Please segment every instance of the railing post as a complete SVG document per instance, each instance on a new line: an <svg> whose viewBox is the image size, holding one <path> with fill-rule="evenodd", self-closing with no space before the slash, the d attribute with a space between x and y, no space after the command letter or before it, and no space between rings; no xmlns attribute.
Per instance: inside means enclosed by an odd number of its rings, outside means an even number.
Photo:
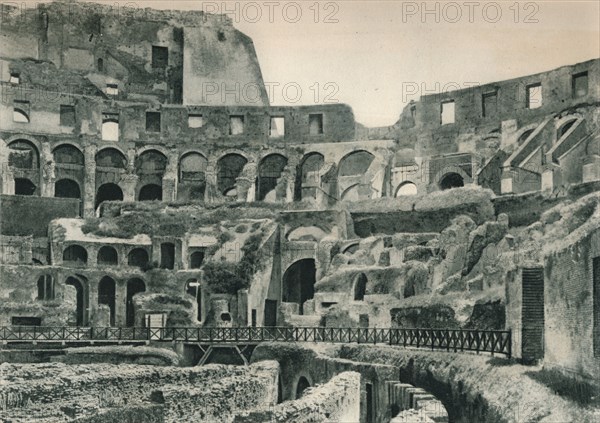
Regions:
<svg viewBox="0 0 600 423"><path fill-rule="evenodd" d="M508 331L507 338L507 342L508 358L511 359L512 357L512 329L509 329Z"/></svg>

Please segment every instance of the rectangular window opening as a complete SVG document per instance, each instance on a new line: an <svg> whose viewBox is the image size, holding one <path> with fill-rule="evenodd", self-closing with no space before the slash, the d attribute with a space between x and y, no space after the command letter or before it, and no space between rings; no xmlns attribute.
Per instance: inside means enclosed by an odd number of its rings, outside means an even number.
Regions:
<svg viewBox="0 0 600 423"><path fill-rule="evenodd" d="M526 101L528 109L534 109L538 108L542 106L542 87L540 82L535 84L531 84L526 87Z"/></svg>
<svg viewBox="0 0 600 423"><path fill-rule="evenodd" d="M572 76L572 89L574 98L585 97L588 93L588 73L589 72L585 71Z"/></svg>
<svg viewBox="0 0 600 423"><path fill-rule="evenodd" d="M191 128L201 128L203 125L203 115L201 114L189 114L188 117L188 127Z"/></svg>
<svg viewBox="0 0 600 423"><path fill-rule="evenodd" d="M107 84L106 89L106 94L112 96L116 96L119 94L118 85L119 84Z"/></svg>
<svg viewBox="0 0 600 423"><path fill-rule="evenodd" d="M323 124L323 114L310 114L309 117L309 131L310 135L320 135L324 133Z"/></svg>
<svg viewBox="0 0 600 423"><path fill-rule="evenodd" d="M71 105L60 105L60 126L68 126L70 127L75 126L76 121L75 116L75 107Z"/></svg>
<svg viewBox="0 0 600 423"><path fill-rule="evenodd" d="M271 117L270 122L270 129L269 136L273 138L281 137L285 135L285 118L283 117Z"/></svg>
<svg viewBox="0 0 600 423"><path fill-rule="evenodd" d="M168 48L160 46L152 46L152 68L159 69L165 69L168 65Z"/></svg>
<svg viewBox="0 0 600 423"><path fill-rule="evenodd" d="M455 103L453 99L449 101L443 102L441 104L441 125L443 125L455 123Z"/></svg>
<svg viewBox="0 0 600 423"><path fill-rule="evenodd" d="M230 135L239 135L244 133L244 116L238 115L233 115L231 116L230 117Z"/></svg>
<svg viewBox="0 0 600 423"><path fill-rule="evenodd" d="M161 113L159 112L146 112L146 131L149 132L160 132L161 130Z"/></svg>
<svg viewBox="0 0 600 423"><path fill-rule="evenodd" d="M10 76L9 82L16 85L20 84L20 74L18 73L11 73Z"/></svg>
<svg viewBox="0 0 600 423"><path fill-rule="evenodd" d="M113 113L103 113L102 132L102 140L109 141L118 141L119 137L119 114Z"/></svg>
<svg viewBox="0 0 600 423"><path fill-rule="evenodd" d="M497 113L497 101L498 97L497 94L497 90L492 92L484 93L482 96L482 113L483 117L495 116Z"/></svg>

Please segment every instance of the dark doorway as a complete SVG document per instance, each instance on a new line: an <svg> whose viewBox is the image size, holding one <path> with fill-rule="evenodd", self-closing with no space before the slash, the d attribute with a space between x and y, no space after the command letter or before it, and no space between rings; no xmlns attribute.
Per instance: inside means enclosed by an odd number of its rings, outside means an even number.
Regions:
<svg viewBox="0 0 600 423"><path fill-rule="evenodd" d="M354 289L354 300L357 301L363 301L366 293L367 278L365 274L361 273L355 278Z"/></svg>
<svg viewBox="0 0 600 423"><path fill-rule="evenodd" d="M242 172L248 160L239 154L229 154L219 159L217 166L217 188L221 194L225 195L236 188L237 179Z"/></svg>
<svg viewBox="0 0 600 423"><path fill-rule="evenodd" d="M134 295L146 291L145 283L140 279L136 278L128 281L127 286L126 311L126 326L131 327L135 325L135 309L133 299Z"/></svg>
<svg viewBox="0 0 600 423"><path fill-rule="evenodd" d="M23 178L14 178L15 190L15 195L28 196L33 196L36 192L36 186L29 179Z"/></svg>
<svg viewBox="0 0 600 423"><path fill-rule="evenodd" d="M11 318L11 325L16 326L41 326L42 319L39 317L16 317L16 316Z"/></svg>
<svg viewBox="0 0 600 423"><path fill-rule="evenodd" d="M373 388L372 384L368 383L366 383L366 422L369 423L373 423L374 421L373 398Z"/></svg>
<svg viewBox="0 0 600 423"><path fill-rule="evenodd" d="M454 188L463 187L464 185L464 180L462 176L457 173L448 173L441 179L440 184L440 188L443 190Z"/></svg>
<svg viewBox="0 0 600 423"><path fill-rule="evenodd" d="M123 201L123 193L121 189L117 184L112 183L108 183L100 186L97 191L95 207L97 208L102 202L107 201Z"/></svg>
<svg viewBox="0 0 600 423"><path fill-rule="evenodd" d="M252 309L251 312L251 325L252 327L256 327L257 325L257 311L256 309Z"/></svg>
<svg viewBox="0 0 600 423"><path fill-rule="evenodd" d="M76 291L76 325L81 327L84 323L84 310L85 306L84 301L84 289L82 283L77 279L73 277L69 277L64 284L69 285L74 287Z"/></svg>
<svg viewBox="0 0 600 423"><path fill-rule="evenodd" d="M202 291L200 283L195 279L191 279L186 282L185 288L186 294L192 296L195 300L197 308L197 314L196 318L200 323L202 320Z"/></svg>
<svg viewBox="0 0 600 423"><path fill-rule="evenodd" d="M593 260L593 347L594 357L600 357L600 257L595 257Z"/></svg>
<svg viewBox="0 0 600 423"><path fill-rule="evenodd" d="M306 377L302 376L301 376L298 382L296 390L296 399L302 398L301 397L306 389L310 387L310 384Z"/></svg>
<svg viewBox="0 0 600 423"><path fill-rule="evenodd" d="M256 186L256 197L257 201L263 201L270 192L276 188L279 179L288 162L287 158L278 154L273 154L266 157L259 163L258 172L258 180Z"/></svg>
<svg viewBox="0 0 600 423"><path fill-rule="evenodd" d="M524 268L522 271L522 358L524 363L533 363L543 358L544 352L544 268Z"/></svg>
<svg viewBox="0 0 600 423"><path fill-rule="evenodd" d="M99 283L98 292L98 305L103 304L108 306L110 311L110 325L115 327L115 299L116 287L115 282L112 278L108 277L104 277Z"/></svg>
<svg viewBox="0 0 600 423"><path fill-rule="evenodd" d="M162 187L158 185L154 184L150 184L143 186L140 190L138 197L138 201L162 201Z"/></svg>
<svg viewBox="0 0 600 423"><path fill-rule="evenodd" d="M86 249L78 245L71 245L66 248L63 252L63 262L67 262L71 265L76 265L81 266L87 264L88 255Z"/></svg>
<svg viewBox="0 0 600 423"><path fill-rule="evenodd" d="M191 254L190 259L190 268L193 269L199 269L202 265L204 258L205 255L203 251L196 251Z"/></svg>
<svg viewBox="0 0 600 423"><path fill-rule="evenodd" d="M162 243L161 246L161 268L166 269L174 269L175 257L175 245L171 243Z"/></svg>
<svg viewBox="0 0 600 423"><path fill-rule="evenodd" d="M314 259L304 259L294 263L288 268L284 274L282 284L282 301L286 302L297 303L300 305L300 314L303 314L303 305L305 301L313 298L314 294L314 287L316 280L316 267Z"/></svg>
<svg viewBox="0 0 600 423"><path fill-rule="evenodd" d="M128 257L128 265L137 267L144 268L148 266L149 258L148 254L146 250L142 248L135 248L129 252Z"/></svg>
<svg viewBox="0 0 600 423"><path fill-rule="evenodd" d="M263 324L267 327L273 327L277 325L277 301L268 299L265 300L264 315L264 320Z"/></svg>
<svg viewBox="0 0 600 423"><path fill-rule="evenodd" d="M72 180L68 179L61 179L55 183L55 197L62 198L70 198L81 199L81 193L80 188L78 183Z"/></svg>

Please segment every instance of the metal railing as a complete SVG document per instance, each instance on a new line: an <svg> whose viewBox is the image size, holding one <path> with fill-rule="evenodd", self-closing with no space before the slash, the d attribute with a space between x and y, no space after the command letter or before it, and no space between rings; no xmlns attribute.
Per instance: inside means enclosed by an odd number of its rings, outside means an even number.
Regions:
<svg viewBox="0 0 600 423"><path fill-rule="evenodd" d="M382 344L396 346L423 348L456 352L469 351L505 354L511 358L511 331L443 329L416 329L394 328L388 329L366 328L285 327L243 327L221 328L179 327L151 328L143 327L53 327L31 326L0 327L0 341L23 341L27 342L48 341L105 341L112 342L135 341L189 342L213 344L217 343L248 344L267 342L308 342Z"/></svg>

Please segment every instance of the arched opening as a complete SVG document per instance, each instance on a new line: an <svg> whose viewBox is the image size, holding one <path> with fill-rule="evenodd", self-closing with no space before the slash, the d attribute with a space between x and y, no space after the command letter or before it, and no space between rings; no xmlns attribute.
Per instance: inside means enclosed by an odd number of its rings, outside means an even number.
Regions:
<svg viewBox="0 0 600 423"><path fill-rule="evenodd" d="M314 259L303 259L292 264L285 272L282 279L282 298L284 302L298 303L300 314L303 314L303 306L304 302L314 297L314 287L316 280L316 267Z"/></svg>
<svg viewBox="0 0 600 423"><path fill-rule="evenodd" d="M68 198L81 199L81 193L79 185L77 182L69 179L62 179L55 182L55 197L60 198Z"/></svg>
<svg viewBox="0 0 600 423"><path fill-rule="evenodd" d="M118 265L118 255L116 249L112 247L108 246L104 246L99 249L97 259L98 264L103 265Z"/></svg>
<svg viewBox="0 0 600 423"><path fill-rule="evenodd" d="M102 202L107 201L123 201L123 192L120 187L116 184L112 183L108 183L101 185L98 189L96 197L96 208L98 208Z"/></svg>
<svg viewBox="0 0 600 423"><path fill-rule="evenodd" d="M79 266L87 264L88 255L86 249L78 245L72 245L68 247L63 251L63 262L66 262L70 264Z"/></svg>
<svg viewBox="0 0 600 423"><path fill-rule="evenodd" d="M23 110L18 108L14 108L13 111L13 120L14 122L23 123L29 123L30 121L28 113Z"/></svg>
<svg viewBox="0 0 600 423"><path fill-rule="evenodd" d="M102 125L101 132L101 136L102 140L107 141L119 141L119 123L118 118L114 117L110 116L112 117L105 116Z"/></svg>
<svg viewBox="0 0 600 423"><path fill-rule="evenodd" d="M236 182L248 160L240 155L235 153L226 155L219 159L217 163L217 187L220 193L227 196L231 196L232 190L236 190L235 194L237 197Z"/></svg>
<svg viewBox="0 0 600 423"><path fill-rule="evenodd" d="M178 192L182 193L183 197L182 199L193 200L204 200L206 185L206 171L208 164L208 160L202 155L196 152L192 152L185 155L180 159L179 168L179 183L183 185L179 187Z"/></svg>
<svg viewBox="0 0 600 423"><path fill-rule="evenodd" d="M519 137L517 141L517 142L519 146L523 144L529 137L534 131L534 129L531 129L524 131Z"/></svg>
<svg viewBox="0 0 600 423"><path fill-rule="evenodd" d="M149 258L148 253L145 249L141 248L136 248L131 250L128 254L128 265L141 268L144 268L148 266Z"/></svg>
<svg viewBox="0 0 600 423"><path fill-rule="evenodd" d="M203 251L195 251L197 252L193 252L190 256L190 268L193 269L199 269L202 265L204 260L205 254Z"/></svg>
<svg viewBox="0 0 600 423"><path fill-rule="evenodd" d="M28 196L33 196L36 192L37 188L35 184L28 179L24 178L14 178L14 191L15 195Z"/></svg>
<svg viewBox="0 0 600 423"><path fill-rule="evenodd" d="M450 173L448 173L441 178L439 185L442 190L445 190L454 188L463 187L464 185L464 179L460 174L453 172Z"/></svg>
<svg viewBox="0 0 600 423"><path fill-rule="evenodd" d="M80 150L73 146L68 144L64 144L57 147L53 150L53 154L54 160L56 164L73 165L84 166L85 161L83 153Z"/></svg>
<svg viewBox="0 0 600 423"><path fill-rule="evenodd" d="M200 283L195 279L191 279L186 282L185 287L185 291L187 295L194 297L197 309L197 313L196 317L197 321L202 322L202 289Z"/></svg>
<svg viewBox="0 0 600 423"><path fill-rule="evenodd" d="M126 325L129 327L135 326L135 309L133 299L134 295L146 291L146 287L144 281L138 278L128 280L127 287L126 310Z"/></svg>
<svg viewBox="0 0 600 423"><path fill-rule="evenodd" d="M175 259L175 245L172 243L162 243L160 249L161 247L161 268L166 269L174 269Z"/></svg>
<svg viewBox="0 0 600 423"><path fill-rule="evenodd" d="M8 145L9 151L9 158L8 162L9 166L17 169L32 170L39 170L39 154L37 148L29 140L20 139L12 142Z"/></svg>
<svg viewBox="0 0 600 423"><path fill-rule="evenodd" d="M563 137L566 132L574 125L577 120L578 119L573 119L567 122L566 122L561 125L557 132L557 140Z"/></svg>
<svg viewBox="0 0 600 423"><path fill-rule="evenodd" d="M96 164L97 168L106 168L127 169L127 159L123 153L118 150L114 148L107 148L100 151L96 154Z"/></svg>
<svg viewBox="0 0 600 423"><path fill-rule="evenodd" d="M38 291L37 298L40 301L50 301L55 299L54 284L54 280L52 275L46 274L45 275L41 275L38 279L37 283L37 287Z"/></svg>
<svg viewBox="0 0 600 423"><path fill-rule="evenodd" d="M111 277L105 276L100 282L98 288L98 304L108 306L109 310L109 318L110 326L115 326L115 298L116 286L115 282Z"/></svg>
<svg viewBox="0 0 600 423"><path fill-rule="evenodd" d="M301 398L306 389L310 387L310 384L307 378L303 376L302 375L298 381L296 389L296 395L295 399L297 399Z"/></svg>
<svg viewBox="0 0 600 423"><path fill-rule="evenodd" d="M68 277L65 282L66 285L73 286L76 291L76 308L75 312L76 320L76 325L81 326L85 324L84 317L85 304L84 302L85 298L84 293L84 287L81 281L73 277Z"/></svg>
<svg viewBox="0 0 600 423"><path fill-rule="evenodd" d="M356 276L354 283L354 301L363 301L366 293L366 288L368 280L364 273L360 273L360 274Z"/></svg>
<svg viewBox="0 0 600 423"><path fill-rule="evenodd" d="M413 281L409 279L404 286L403 295L404 298L408 298L414 296L415 296L416 292L414 279Z"/></svg>
<svg viewBox="0 0 600 423"><path fill-rule="evenodd" d="M401 184L400 184L396 192L396 197L408 196L412 196L417 195L417 187L414 183L410 182L405 182Z"/></svg>
<svg viewBox="0 0 600 423"><path fill-rule="evenodd" d="M288 159L282 155L276 154L271 154L262 159L258 167L258 178L256 186L256 199L259 201L267 200L272 201L276 200L276 193L274 192L283 171L287 165Z"/></svg>
<svg viewBox="0 0 600 423"><path fill-rule="evenodd" d="M320 172L324 164L324 156L319 153L309 153L303 157L297 170L294 197L294 201L300 201L304 199L316 199L318 190L320 187Z"/></svg>
<svg viewBox="0 0 600 423"><path fill-rule="evenodd" d="M138 195L138 201L162 201L162 187L158 185L154 184L149 184L142 187Z"/></svg>
<svg viewBox="0 0 600 423"><path fill-rule="evenodd" d="M374 155L367 151L361 150L349 154L342 158L339 165L339 176L347 176L364 175L367 171L371 165L374 159Z"/></svg>

